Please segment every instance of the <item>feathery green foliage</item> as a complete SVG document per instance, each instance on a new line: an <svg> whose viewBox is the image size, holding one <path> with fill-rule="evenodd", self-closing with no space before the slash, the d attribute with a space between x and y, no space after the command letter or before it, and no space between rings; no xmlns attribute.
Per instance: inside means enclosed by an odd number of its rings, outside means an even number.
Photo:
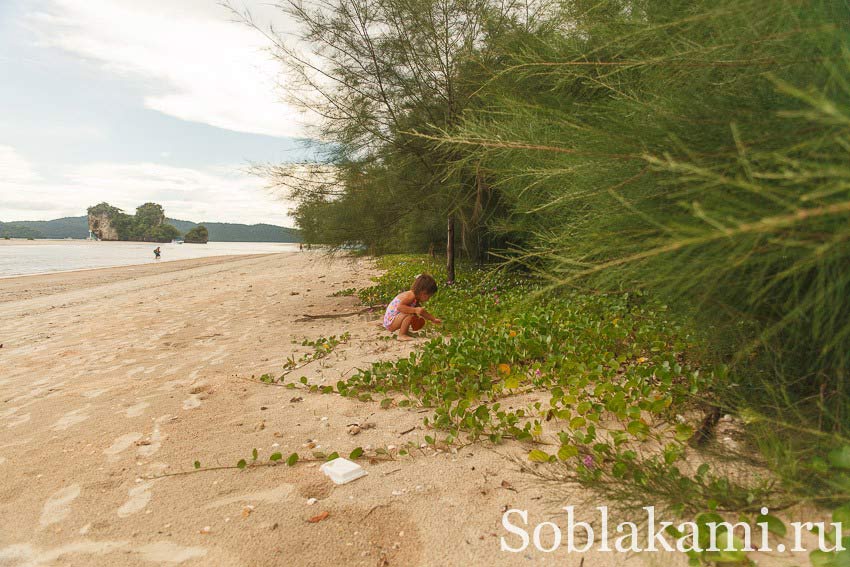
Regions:
<svg viewBox="0 0 850 567"><path fill-rule="evenodd" d="M467 114L462 128L444 132L442 145L468 149L463 163L480 163L489 181L511 205L511 214L491 227L520 235L507 258L535 268L555 287L585 285L599 289L649 289L708 330L714 358L735 363L719 403L746 413L760 442L785 480L812 497L834 487L834 475L818 465L825 453L850 439L850 398L846 386L850 360L850 182L850 10L845 2L827 1L710 1L686 2L569 2L564 16L573 24L566 30L529 37L506 66L480 89L481 109Z"/></svg>
<svg viewBox="0 0 850 567"><path fill-rule="evenodd" d="M726 363L728 371L714 373L710 402L745 417L750 437L790 495L829 504L846 501L850 486L850 398L847 381L850 364L850 91L850 9L843 0L564 0L523 19L489 4L446 3L461 28L470 8L480 11L481 33L447 51L448 60L433 52L415 65L404 59L420 44L405 42L406 32L419 41L434 35L417 10L439 9L433 2L386 1L365 22L350 17L372 4L365 0L329 0L330 12L339 18L317 25L307 17L307 39L326 38L336 30L389 30L379 41L353 42L352 50L380 46L382 58L354 57L326 46L320 56L338 64L338 87L328 92L312 82L330 105L323 131L340 143L340 172L334 190L302 194L297 219L309 241L368 243L373 251L422 250L441 233L444 214L458 214L465 229L508 264L532 270L559 301L572 289L646 294L666 304L704 339L687 354L707 368ZM610 477L615 496L647 486L644 479ZM400 373L384 368L378 388L418 372L410 366L426 360L419 356ZM450 104L442 86L458 87ZM541 315L553 305L539 305L529 311ZM477 396L488 385L472 381ZM450 347L428 343L431 351ZM416 396L437 395L426 388Z"/></svg>

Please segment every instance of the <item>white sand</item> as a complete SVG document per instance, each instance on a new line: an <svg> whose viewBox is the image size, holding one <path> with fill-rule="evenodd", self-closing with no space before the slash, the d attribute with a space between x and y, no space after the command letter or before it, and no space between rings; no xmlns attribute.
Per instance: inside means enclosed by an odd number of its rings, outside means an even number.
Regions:
<svg viewBox="0 0 850 567"><path fill-rule="evenodd" d="M330 384L378 358L405 356L413 346L380 339L385 335L373 322L356 317L297 322L303 315L357 310L355 298L330 298L332 291L367 285L374 271L366 260L328 260L307 252L264 256L213 258L163 264L0 280L0 514L0 565L327 565L509 565L537 563L578 566L582 557L534 551L513 554L500 551L501 517L504 507L527 508L534 524L554 517L563 526L567 492L554 496L501 456L526 452L518 446L473 445L453 454L425 452L415 458L364 465L370 474L346 486L333 487L312 463L245 470L220 470L149 480L158 473L190 470L195 459L205 466L232 465L258 448L263 461L273 452L310 454L302 445L314 439L323 450L346 454L356 446L384 446L424 440L421 409L380 409L377 404L247 382L251 375L279 374L288 357L308 352L301 340L351 332L350 342L337 348L331 356L302 370L312 382ZM588 553L584 565L683 564L685 559ZM347 425L368 419L377 425L355 437L347 435ZM305 521L326 510L329 518L316 524ZM503 488L503 480L519 491Z"/></svg>

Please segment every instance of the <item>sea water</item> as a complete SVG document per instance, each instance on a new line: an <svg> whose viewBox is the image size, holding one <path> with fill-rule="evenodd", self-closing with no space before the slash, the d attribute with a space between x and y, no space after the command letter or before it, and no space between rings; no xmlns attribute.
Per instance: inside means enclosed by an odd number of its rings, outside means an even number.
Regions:
<svg viewBox="0 0 850 567"><path fill-rule="evenodd" d="M205 244L165 244L130 242L108 242L77 240L30 240L0 240L0 277L61 272L66 271L153 263L225 255L243 255L298 251L298 244L283 243L213 242ZM158 245L161 249L161 260L156 260L153 251Z"/></svg>

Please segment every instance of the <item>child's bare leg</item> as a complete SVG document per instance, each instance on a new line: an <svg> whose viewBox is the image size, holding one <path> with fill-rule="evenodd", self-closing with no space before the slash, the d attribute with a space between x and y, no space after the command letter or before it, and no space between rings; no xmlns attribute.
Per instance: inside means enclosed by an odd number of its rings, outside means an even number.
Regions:
<svg viewBox="0 0 850 567"><path fill-rule="evenodd" d="M400 328L403 321L406 317L409 317L409 315L403 313L399 313L395 315L395 316L387 330L391 332L395 332Z"/></svg>
<svg viewBox="0 0 850 567"><path fill-rule="evenodd" d="M409 328L414 317L412 314L406 314L402 320L399 328L397 337L399 341L407 341L412 340L412 337L407 334Z"/></svg>

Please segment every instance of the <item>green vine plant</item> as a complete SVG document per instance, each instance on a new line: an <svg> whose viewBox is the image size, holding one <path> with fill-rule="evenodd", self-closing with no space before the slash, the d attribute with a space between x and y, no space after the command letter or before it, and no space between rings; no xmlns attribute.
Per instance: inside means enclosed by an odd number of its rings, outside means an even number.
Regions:
<svg viewBox="0 0 850 567"><path fill-rule="evenodd" d="M200 460L195 460L190 469L155 475L146 478L152 479L161 478L213 471L230 470L242 470L285 465L291 468L298 463L323 462L328 462L340 457L340 452L334 451L329 453L322 451L313 451L308 455L292 451L284 460L284 453L280 451L272 452L266 460L261 460L259 450L254 447L249 458L241 458L233 465L225 465L203 466ZM372 464L395 461L404 458L413 459L427 455L425 448L438 449L449 451L456 451L471 444L455 444L449 445L438 441L433 437L426 435L423 443L411 440L399 446L393 446L377 447L368 451L361 447L357 447L348 453L346 458L353 461L364 460Z"/></svg>
<svg viewBox="0 0 850 567"><path fill-rule="evenodd" d="M348 288L336 291L331 294L332 297L345 297L354 296L357 292L356 288Z"/></svg>
<svg viewBox="0 0 850 567"><path fill-rule="evenodd" d="M438 291L428 308L443 318L445 335L434 337L402 360L377 362L336 383L335 393L365 401L378 401L382 408L415 406L433 410L422 422L435 433L426 437L427 443L448 445L483 440L498 444L510 439L530 445L523 468L560 485L577 484L607 498L624 512L658 501L680 517L704 523L722 515L751 523L767 522L775 536L785 528L778 516L760 514L761 507L782 511L796 497L764 470L764 462L752 455L711 457L710 451L691 448L702 433L700 422L704 411L715 412L719 403L712 386L735 380L726 366L705 367L701 362L700 334L678 322L665 306L638 292L602 294L568 292L539 299L546 284L522 274L469 269L450 287ZM422 270L439 274L442 268L422 258L405 256L381 259L386 272L373 287L357 292L363 302L386 302ZM728 535L732 549L723 553L690 553L692 564L749 562L733 533ZM763 473L737 476L714 466L719 460L731 458L739 468ZM538 399L509 409L503 401L532 394ZM838 459L822 475L847 480L846 472L836 475ZM827 554L830 561L844 560L842 552Z"/></svg>
<svg viewBox="0 0 850 567"><path fill-rule="evenodd" d="M284 385L285 380L291 373L328 356L340 345L348 343L351 337L348 331L339 336L321 337L313 340L305 338L300 345L312 347L314 351L304 354L297 360L293 354L286 360L283 373L277 377L267 373L262 375L256 380L263 384L276 385ZM307 385L307 378L303 376L299 379L301 384ZM325 389L324 393L332 392L333 388ZM292 388L297 387L292 383L288 383L288 387ZM318 387L309 391L319 391Z"/></svg>
<svg viewBox="0 0 850 567"><path fill-rule="evenodd" d="M719 411L713 385L735 380L726 366L704 367L700 359L700 335L677 321L667 308L640 293L594 294L567 292L538 301L545 284L526 275L467 268L453 286L441 289L428 306L446 322L442 334L425 341L405 359L374 363L332 386L316 386L303 376L297 381L262 376L260 382L377 402L382 409L411 407L426 408L424 447L450 449L481 442L499 444L511 439L528 447L522 469L563 490L574 484L602 497L621 513L634 511L650 502L698 525L729 518L755 526L766 522L773 537L782 538L788 529L776 514L762 514L762 506L778 512L795 502L794 492L766 471L760 458L694 449L704 411ZM372 287L357 291L362 302L384 302L406 287L417 272L430 271L439 275L442 268L421 257L384 257L379 264L388 271ZM850 444L806 465L812 474L833 484L835 494L850 494ZM241 469L334 459L340 453L272 454L263 462L255 449L250 459L242 458L233 466L203 468L197 460L193 470L173 474L224 469ZM750 562L734 533L724 533L730 547L724 552L688 552L691 565ZM411 456L422 447L412 441L398 450L378 449L367 454L359 447L347 456L376 462ZM301 343L316 349L302 360L322 358L350 337L346 334ZM817 551L809 556L817 567L838 567L850 557L843 551L828 553ZM833 517L850 523L850 498L833 496ZM716 465L732 458L737 466L760 474L734 475ZM531 398L517 405L519 396Z"/></svg>

